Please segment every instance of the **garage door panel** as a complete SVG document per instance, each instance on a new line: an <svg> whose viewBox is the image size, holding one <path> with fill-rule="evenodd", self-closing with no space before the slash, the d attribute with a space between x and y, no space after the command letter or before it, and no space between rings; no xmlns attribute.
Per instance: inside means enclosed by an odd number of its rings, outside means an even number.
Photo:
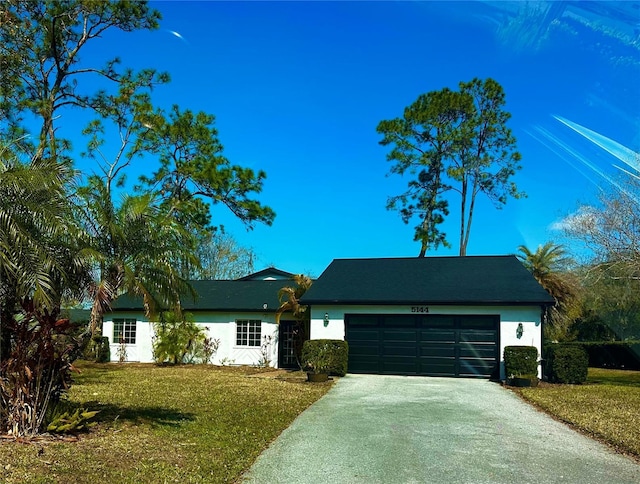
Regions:
<svg viewBox="0 0 640 484"><path fill-rule="evenodd" d="M360 328L356 331L352 331L349 336L349 340L355 342L362 342L364 343L368 341L373 341L377 342L379 338L379 331L376 329L373 330L369 329L364 329Z"/></svg>
<svg viewBox="0 0 640 484"><path fill-rule="evenodd" d="M461 330L459 333L459 338L461 342L483 342L495 344L497 333L496 331L477 331Z"/></svg>
<svg viewBox="0 0 640 484"><path fill-rule="evenodd" d="M411 329L405 330L395 329L393 330L382 330L380 336L381 340L386 341L413 342L415 345L416 337L416 331Z"/></svg>
<svg viewBox="0 0 640 484"><path fill-rule="evenodd" d="M391 357L387 357L382 360L382 373L391 374L418 374L417 362L415 358Z"/></svg>
<svg viewBox="0 0 640 484"><path fill-rule="evenodd" d="M418 356L418 348L414 345L406 344L402 345L398 344L393 344L383 343L380 349L380 355L383 357L410 357L414 359Z"/></svg>
<svg viewBox="0 0 640 484"><path fill-rule="evenodd" d="M425 328L455 328L455 317L451 315L425 315L418 318L418 326Z"/></svg>
<svg viewBox="0 0 640 484"><path fill-rule="evenodd" d="M417 324L416 317L412 316L402 315L385 315L383 318L383 322L382 326L386 328L393 328L397 327L404 328L415 328Z"/></svg>
<svg viewBox="0 0 640 484"><path fill-rule="evenodd" d="M349 355L358 356L363 356L378 357L379 353L379 346L376 342L376 344L366 345L357 344L359 345L350 345L349 350Z"/></svg>
<svg viewBox="0 0 640 484"><path fill-rule="evenodd" d="M448 345L437 345L421 343L419 347L419 354L424 357L446 357L455 358L455 346L450 344Z"/></svg>
<svg viewBox="0 0 640 484"><path fill-rule="evenodd" d="M495 345L476 345L472 346L466 345L459 345L459 355L461 358L465 358L469 359L473 358L490 359L495 358L496 354L496 349Z"/></svg>
<svg viewBox="0 0 640 484"><path fill-rule="evenodd" d="M433 359L420 359L420 367L419 374L430 376L450 376L455 373L455 358L441 359Z"/></svg>
<svg viewBox="0 0 640 484"><path fill-rule="evenodd" d="M353 358L349 357L348 368L350 373L379 373L379 364L380 360L377 355L373 357L361 357Z"/></svg>
<svg viewBox="0 0 640 484"><path fill-rule="evenodd" d="M456 339L456 335L455 331L443 330L423 330L419 332L419 341L424 342L443 342L454 343Z"/></svg>
<svg viewBox="0 0 640 484"><path fill-rule="evenodd" d="M486 378L490 377L495 366L495 360L467 360L461 359L459 362L459 372L460 376L471 377L479 377Z"/></svg>
<svg viewBox="0 0 640 484"><path fill-rule="evenodd" d="M460 318L459 327L464 330L465 329L486 329L491 330L495 328L495 317L491 316L466 316Z"/></svg>

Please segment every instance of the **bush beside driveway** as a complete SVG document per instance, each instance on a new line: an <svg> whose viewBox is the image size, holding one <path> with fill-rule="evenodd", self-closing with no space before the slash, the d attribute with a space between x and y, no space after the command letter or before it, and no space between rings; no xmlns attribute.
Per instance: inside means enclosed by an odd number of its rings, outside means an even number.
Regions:
<svg viewBox="0 0 640 484"><path fill-rule="evenodd" d="M367 375L349 375L339 381L330 392L301 415L259 458L246 476L246 482L348 483L499 482L509 483L574 482L601 484L605 482L640 483L640 465L556 421L522 401L511 392L494 383L484 380Z"/></svg>

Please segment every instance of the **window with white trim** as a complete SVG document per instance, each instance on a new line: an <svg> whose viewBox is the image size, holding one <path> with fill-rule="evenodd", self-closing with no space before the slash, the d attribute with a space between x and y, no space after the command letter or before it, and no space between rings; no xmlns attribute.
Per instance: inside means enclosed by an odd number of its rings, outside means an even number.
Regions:
<svg viewBox="0 0 640 484"><path fill-rule="evenodd" d="M261 344L261 320L236 320L236 346L242 346L259 347Z"/></svg>
<svg viewBox="0 0 640 484"><path fill-rule="evenodd" d="M126 344L136 344L136 319L122 318L124 319L113 319L113 343L118 344L123 342Z"/></svg>

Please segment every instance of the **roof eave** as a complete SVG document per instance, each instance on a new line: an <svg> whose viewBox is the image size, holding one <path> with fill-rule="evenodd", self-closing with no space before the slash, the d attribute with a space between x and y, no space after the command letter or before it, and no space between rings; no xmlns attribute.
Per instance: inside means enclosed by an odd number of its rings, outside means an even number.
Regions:
<svg viewBox="0 0 640 484"><path fill-rule="evenodd" d="M381 300L343 300L333 299L319 300L300 300L301 304L312 306L315 305L372 305L387 306L410 305L452 306L529 306L552 305L554 302L544 301L527 301L521 300L515 301L511 300L473 301L463 300L465 301L454 300L444 301L440 300L436 301L394 300L387 301Z"/></svg>

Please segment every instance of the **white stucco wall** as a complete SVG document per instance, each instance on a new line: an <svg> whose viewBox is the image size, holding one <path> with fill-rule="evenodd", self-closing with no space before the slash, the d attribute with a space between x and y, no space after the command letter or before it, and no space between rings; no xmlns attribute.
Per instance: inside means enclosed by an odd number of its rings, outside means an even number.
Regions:
<svg viewBox="0 0 640 484"><path fill-rule="evenodd" d="M541 355L542 339L541 310L540 306L440 306L430 305L428 309L428 314L483 315L500 315L499 345L500 349L500 365L501 379L505 379L503 354L505 346L516 345L535 346ZM400 305L396 306L357 305L349 306L334 306L318 305L312 307L311 316L310 339L345 339L345 314L416 314L411 306ZM523 324L523 332L520 339L516 334L519 323ZM325 327L325 313L328 317L328 323ZM538 376L542 377L540 365L538 371Z"/></svg>
<svg viewBox="0 0 640 484"><path fill-rule="evenodd" d="M241 313L194 313L194 321L205 328L207 337L220 340L218 350L210 363L216 364L235 365L257 365L263 357L260 347L236 346L236 320L261 320L261 336L271 338L267 346L267 353L270 360L270 366L277 367L278 347L278 328L272 314ZM113 327L113 319L127 318L136 319L136 344L126 344L126 361L133 362L154 362L152 344L154 334L153 325L141 312L119 312L115 315L111 314L106 316L103 325L103 335L108 337L110 342L111 361L119 361L118 352L120 345L114 340Z"/></svg>

